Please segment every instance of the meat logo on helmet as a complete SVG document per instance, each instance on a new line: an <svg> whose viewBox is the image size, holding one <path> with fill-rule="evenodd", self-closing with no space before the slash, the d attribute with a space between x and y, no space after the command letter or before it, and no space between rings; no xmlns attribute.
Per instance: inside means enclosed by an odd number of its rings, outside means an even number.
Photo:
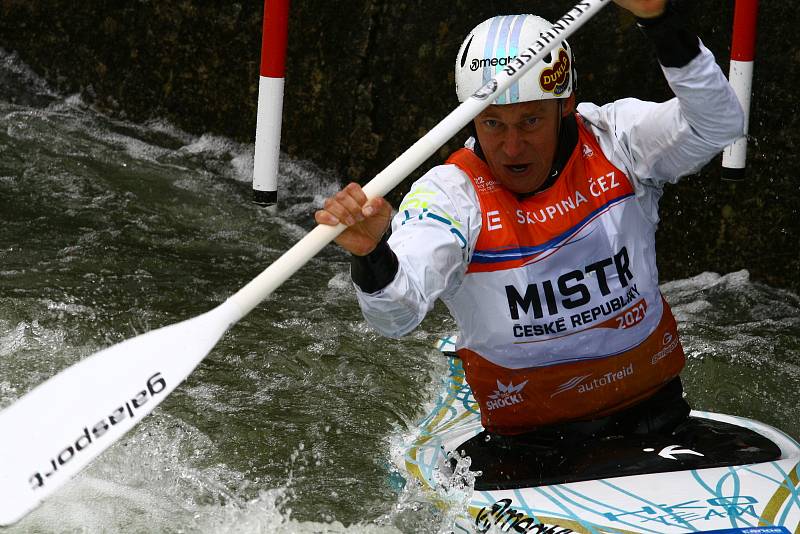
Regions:
<svg viewBox="0 0 800 534"><path fill-rule="evenodd" d="M562 47L559 51L557 60L553 66L543 69L540 75L540 85L543 91L552 93L556 96L560 96L566 91L569 84L571 71L569 55Z"/></svg>
<svg viewBox="0 0 800 534"><path fill-rule="evenodd" d="M485 58L481 59L475 58L471 60L470 65L470 71L476 71L480 68L501 66L505 66L517 57L515 56L507 56L509 57L493 58Z"/></svg>

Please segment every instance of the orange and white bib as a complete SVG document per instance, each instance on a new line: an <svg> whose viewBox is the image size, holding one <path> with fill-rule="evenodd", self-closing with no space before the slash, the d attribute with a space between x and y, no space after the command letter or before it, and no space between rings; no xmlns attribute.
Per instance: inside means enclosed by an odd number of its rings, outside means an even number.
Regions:
<svg viewBox="0 0 800 534"><path fill-rule="evenodd" d="M575 150L553 187L527 198L519 198L494 179L487 165L470 150L460 149L447 160L469 176L477 194L482 214L482 227L462 286L447 303L460 328L459 349L468 381L480 405L484 428L494 432L515 435L547 424L605 416L649 396L681 371L685 361L674 318L659 291L655 258L655 224L644 215L627 176L604 156L598 144L579 119L579 139Z"/></svg>

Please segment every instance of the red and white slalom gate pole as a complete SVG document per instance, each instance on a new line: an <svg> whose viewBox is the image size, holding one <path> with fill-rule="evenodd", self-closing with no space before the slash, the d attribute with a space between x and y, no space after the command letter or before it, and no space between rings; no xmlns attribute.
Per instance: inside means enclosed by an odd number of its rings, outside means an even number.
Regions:
<svg viewBox="0 0 800 534"><path fill-rule="evenodd" d="M752 88L752 82L756 35L758 4L758 0L736 0L734 16L734 23L729 80L745 113L745 135L726 148L723 153L723 179L732 180L743 180L745 171L747 144L747 134L749 127L749 117Z"/></svg>
<svg viewBox="0 0 800 534"><path fill-rule="evenodd" d="M280 144L286 51L287 47L289 0L265 0L263 28L256 133L253 182L253 199L255 203L266 206L274 205L277 201L277 179Z"/></svg>

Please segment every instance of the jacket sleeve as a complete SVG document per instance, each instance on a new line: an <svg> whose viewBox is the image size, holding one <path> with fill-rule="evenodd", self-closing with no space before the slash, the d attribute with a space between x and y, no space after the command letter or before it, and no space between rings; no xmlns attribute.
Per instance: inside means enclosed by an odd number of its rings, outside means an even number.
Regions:
<svg viewBox="0 0 800 534"><path fill-rule="evenodd" d="M637 186L660 186L668 182L676 182L680 177L697 171L726 146L744 133L744 114L733 90L708 49L699 42L700 53L683 67L662 67L666 79L676 97L664 103L643 102L635 99L625 99L600 107L590 104L581 104L577 110L591 125L606 154L623 163Z"/></svg>
<svg viewBox="0 0 800 534"><path fill-rule="evenodd" d="M392 222L392 232L387 243L397 258L398 266L394 279L381 289L368 294L355 284L357 298L367 323L387 337L400 337L417 327L440 296L444 297L457 291L462 281L480 229L481 222L477 199L468 178L452 164L434 168L414 184L400 206Z"/></svg>

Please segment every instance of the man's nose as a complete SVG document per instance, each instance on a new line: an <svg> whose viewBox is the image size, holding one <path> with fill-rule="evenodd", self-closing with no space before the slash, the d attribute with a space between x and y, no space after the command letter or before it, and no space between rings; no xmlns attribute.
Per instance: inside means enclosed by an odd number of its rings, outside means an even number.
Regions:
<svg viewBox="0 0 800 534"><path fill-rule="evenodd" d="M503 151L508 158L514 158L521 154L523 145L519 130L513 126L506 130L503 142Z"/></svg>

